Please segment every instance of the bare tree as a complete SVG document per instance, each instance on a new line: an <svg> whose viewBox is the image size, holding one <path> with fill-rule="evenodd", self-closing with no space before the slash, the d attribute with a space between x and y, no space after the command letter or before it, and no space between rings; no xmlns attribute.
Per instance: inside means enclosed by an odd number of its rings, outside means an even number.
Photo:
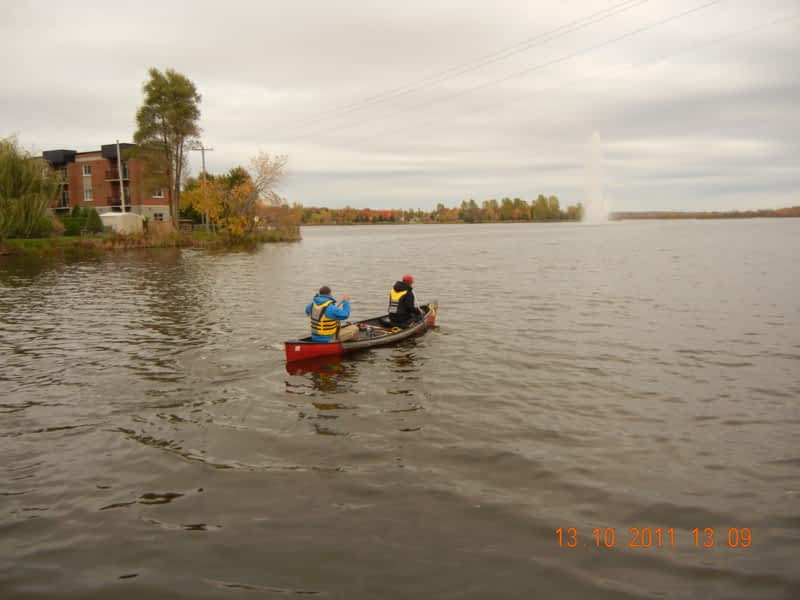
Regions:
<svg viewBox="0 0 800 600"><path fill-rule="evenodd" d="M251 160L252 174L252 178L257 198L263 202L272 206L279 206L286 203L285 199L277 193L275 189L279 183L285 176L285 169L288 159L287 155L271 155L265 152L261 152Z"/></svg>

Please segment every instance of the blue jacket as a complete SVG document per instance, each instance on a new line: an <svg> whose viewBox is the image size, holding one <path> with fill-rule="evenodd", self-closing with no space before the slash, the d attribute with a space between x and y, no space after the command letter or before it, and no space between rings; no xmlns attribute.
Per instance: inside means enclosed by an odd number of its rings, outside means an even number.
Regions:
<svg viewBox="0 0 800 600"><path fill-rule="evenodd" d="M310 316L313 304L320 304L328 300L332 300L333 304L329 305L325 313L326 318L342 321L350 317L350 304L348 300L343 300L341 307L336 305L335 299L329 295L318 295L314 297L313 302L305 306L305 313ZM312 333L311 337L313 341L322 342L330 342L335 336L322 336Z"/></svg>

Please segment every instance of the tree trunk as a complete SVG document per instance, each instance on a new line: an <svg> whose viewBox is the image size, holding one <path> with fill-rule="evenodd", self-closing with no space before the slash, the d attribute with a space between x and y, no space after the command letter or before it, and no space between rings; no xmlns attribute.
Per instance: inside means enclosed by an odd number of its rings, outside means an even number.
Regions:
<svg viewBox="0 0 800 600"><path fill-rule="evenodd" d="M170 149L172 150L169 160L169 179L171 192L170 197L170 209L172 216L173 226L175 227L176 231L179 230L179 214L178 207L177 184L174 149Z"/></svg>

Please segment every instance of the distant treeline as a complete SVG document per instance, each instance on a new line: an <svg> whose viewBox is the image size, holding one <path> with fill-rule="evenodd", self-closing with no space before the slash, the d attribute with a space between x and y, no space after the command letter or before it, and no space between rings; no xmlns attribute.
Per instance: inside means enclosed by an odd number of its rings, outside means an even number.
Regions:
<svg viewBox="0 0 800 600"><path fill-rule="evenodd" d="M440 203L433 211L391 209L387 210L359 209L348 207L341 209L302 207L301 223L308 225L376 223L482 223L487 222L576 221L581 219L583 210L581 204L567 206L566 210L561 209L559 199L555 196L540 195L530 202L519 198L490 199L479 203L472 199L463 201L460 206L449 208Z"/></svg>
<svg viewBox="0 0 800 600"><path fill-rule="evenodd" d="M609 220L650 219L717 219L740 218L783 217L800 217L800 205L787 208L738 211L707 211L689 212L667 211L625 212L614 212L609 215Z"/></svg>
<svg viewBox="0 0 800 600"><path fill-rule="evenodd" d="M555 196L540 195L531 202L518 198L489 199L479 204L474 200L463 201L460 206L446 207L441 203L432 211L392 209L380 210L366 208L362 209L347 207L340 209L305 207L296 203L289 211L304 225L379 224L404 223L467 223L580 221L583 214L583 208L580 203L568 206L565 210L561 208L559 199ZM739 211L701 211L691 212L667 211L614 212L609 215L609 220L648 219L707 219L773 217L800 217L800 205L788 208Z"/></svg>

